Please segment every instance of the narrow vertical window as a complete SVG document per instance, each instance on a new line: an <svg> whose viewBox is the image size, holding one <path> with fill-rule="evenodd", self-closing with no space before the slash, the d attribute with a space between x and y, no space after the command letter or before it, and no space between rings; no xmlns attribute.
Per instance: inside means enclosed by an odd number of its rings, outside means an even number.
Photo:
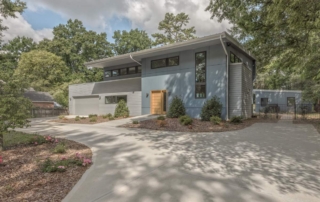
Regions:
<svg viewBox="0 0 320 202"><path fill-rule="evenodd" d="M198 52L200 53L196 53L195 58L195 98L206 98L206 52Z"/></svg>

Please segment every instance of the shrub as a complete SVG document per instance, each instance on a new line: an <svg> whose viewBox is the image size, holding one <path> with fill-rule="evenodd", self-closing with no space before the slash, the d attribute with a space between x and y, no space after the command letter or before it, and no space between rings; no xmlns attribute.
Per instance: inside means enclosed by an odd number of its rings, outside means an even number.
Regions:
<svg viewBox="0 0 320 202"><path fill-rule="evenodd" d="M80 121L80 119L81 118L77 117L76 116L75 121Z"/></svg>
<svg viewBox="0 0 320 202"><path fill-rule="evenodd" d="M213 116L221 117L222 105L219 98L216 96L215 96L209 100L206 101L203 106L201 110L201 112L200 116L202 121L210 121L210 118Z"/></svg>
<svg viewBox="0 0 320 202"><path fill-rule="evenodd" d="M231 118L230 122L236 124L242 123L243 121L242 122L242 117L240 116L235 116Z"/></svg>
<svg viewBox="0 0 320 202"><path fill-rule="evenodd" d="M115 120L115 118L114 117L110 117L109 120Z"/></svg>
<svg viewBox="0 0 320 202"><path fill-rule="evenodd" d="M59 154L66 153L66 147L64 143L60 143L55 147L53 152L56 153L61 153Z"/></svg>
<svg viewBox="0 0 320 202"><path fill-rule="evenodd" d="M192 118L186 115L184 116L179 117L179 122L183 125L191 125L193 121Z"/></svg>
<svg viewBox="0 0 320 202"><path fill-rule="evenodd" d="M185 108L183 102L179 97L175 96L172 101L170 105L169 110L167 116L171 118L179 118L180 116L184 116L186 112L185 113Z"/></svg>
<svg viewBox="0 0 320 202"><path fill-rule="evenodd" d="M96 114L89 114L89 118L95 118L99 116Z"/></svg>
<svg viewBox="0 0 320 202"><path fill-rule="evenodd" d="M165 120L165 117L164 116L161 116L157 117L157 120Z"/></svg>
<svg viewBox="0 0 320 202"><path fill-rule="evenodd" d="M92 122L97 122L97 117L91 117L89 121Z"/></svg>
<svg viewBox="0 0 320 202"><path fill-rule="evenodd" d="M74 117L80 119L80 116L79 116Z"/></svg>
<svg viewBox="0 0 320 202"><path fill-rule="evenodd" d="M104 119L107 119L109 117L106 115L102 115L103 120Z"/></svg>
<svg viewBox="0 0 320 202"><path fill-rule="evenodd" d="M30 138L28 143L31 144L40 145L44 143L46 143L46 141L45 137L41 136L36 136L32 138Z"/></svg>
<svg viewBox="0 0 320 202"><path fill-rule="evenodd" d="M59 118L60 120L61 118L61 120L65 118L65 116L64 115L60 115Z"/></svg>
<svg viewBox="0 0 320 202"><path fill-rule="evenodd" d="M131 124L139 124L139 121L135 120L131 122L133 123Z"/></svg>
<svg viewBox="0 0 320 202"><path fill-rule="evenodd" d="M130 112L129 111L129 110L125 101L124 100L120 100L117 105L115 111L114 116L115 118L124 117L128 117Z"/></svg>
<svg viewBox="0 0 320 202"><path fill-rule="evenodd" d="M158 120L157 122L160 127L165 127L167 125L167 121L165 120Z"/></svg>
<svg viewBox="0 0 320 202"><path fill-rule="evenodd" d="M86 119L86 117L80 117L80 119Z"/></svg>
<svg viewBox="0 0 320 202"><path fill-rule="evenodd" d="M109 118L113 117L114 116L110 113L109 112L106 116Z"/></svg>
<svg viewBox="0 0 320 202"><path fill-rule="evenodd" d="M212 116L210 119L210 122L215 125L219 125L221 121L221 118L216 116Z"/></svg>

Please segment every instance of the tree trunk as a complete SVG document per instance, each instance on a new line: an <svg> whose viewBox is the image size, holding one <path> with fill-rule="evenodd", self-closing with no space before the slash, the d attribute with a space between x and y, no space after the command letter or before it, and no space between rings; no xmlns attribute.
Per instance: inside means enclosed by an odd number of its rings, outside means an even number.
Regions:
<svg viewBox="0 0 320 202"><path fill-rule="evenodd" d="M0 132L0 151L3 151L4 149L4 139L3 134L4 133Z"/></svg>

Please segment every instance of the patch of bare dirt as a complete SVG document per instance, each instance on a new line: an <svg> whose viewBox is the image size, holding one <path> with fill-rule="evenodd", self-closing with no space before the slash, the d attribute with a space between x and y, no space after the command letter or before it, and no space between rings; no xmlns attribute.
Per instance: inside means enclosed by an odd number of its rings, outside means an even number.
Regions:
<svg viewBox="0 0 320 202"><path fill-rule="evenodd" d="M122 127L131 128L138 128L156 130L167 131L190 132L217 132L230 131L239 130L250 126L255 123L262 123L260 122L269 123L277 123L278 121L277 119L273 119L255 118L243 120L243 122L238 124L234 124L229 122L221 122L220 125L213 125L211 122L207 121L202 121L198 119L193 119L193 122L191 126L187 126L180 124L179 119L175 118L166 118L164 127L159 125L161 125L159 121L155 119L142 121L138 124L134 124L132 123L123 125Z"/></svg>
<svg viewBox="0 0 320 202"><path fill-rule="evenodd" d="M312 119L308 120L304 120L303 119L299 120L293 120L293 123L296 124L311 124L316 128L319 133L320 133L320 120Z"/></svg>
<svg viewBox="0 0 320 202"><path fill-rule="evenodd" d="M0 164L0 201L8 202L35 201L61 201L79 180L84 173L90 166L76 166L68 167L66 171L61 173L45 173L41 171L39 163L48 157L52 160L59 160L64 157L67 158L75 158L76 153L80 153L90 159L92 158L92 152L88 147L79 143L72 141L59 139L59 141L63 141L67 146L67 150L65 154L53 154L53 150L56 144L46 143L39 145L18 146L5 151L0 151L0 155L3 159L3 164Z"/></svg>

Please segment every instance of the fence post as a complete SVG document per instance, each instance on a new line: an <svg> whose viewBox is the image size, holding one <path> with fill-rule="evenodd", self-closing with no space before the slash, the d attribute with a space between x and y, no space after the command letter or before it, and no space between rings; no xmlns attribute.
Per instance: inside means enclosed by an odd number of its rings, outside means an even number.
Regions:
<svg viewBox="0 0 320 202"><path fill-rule="evenodd" d="M296 112L297 114L296 104L294 102L294 115L295 115L294 119L296 120Z"/></svg>

